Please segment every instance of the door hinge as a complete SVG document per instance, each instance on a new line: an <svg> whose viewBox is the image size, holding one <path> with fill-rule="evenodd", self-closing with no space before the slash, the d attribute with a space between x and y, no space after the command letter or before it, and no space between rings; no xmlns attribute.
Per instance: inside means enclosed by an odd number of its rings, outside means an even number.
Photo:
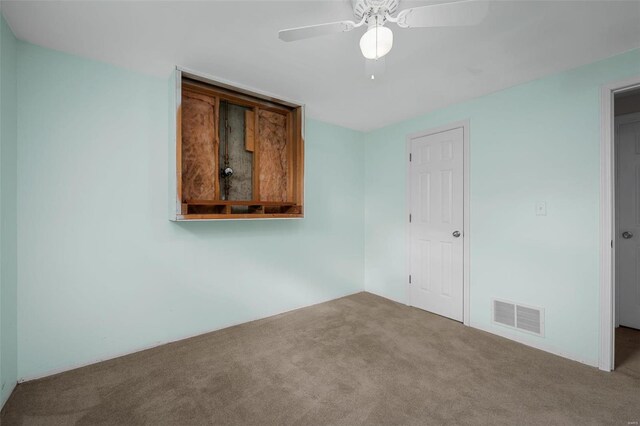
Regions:
<svg viewBox="0 0 640 426"><path fill-rule="evenodd" d="M413 283L412 282L412 278L410 274L409 276L409 284Z"/></svg>
<svg viewBox="0 0 640 426"><path fill-rule="evenodd" d="M611 248L613 248L613 240L611 240Z"/></svg>
<svg viewBox="0 0 640 426"><path fill-rule="evenodd" d="M409 157L411 157L409 159L411 163L412 160L412 154L411 152Z"/></svg>
<svg viewBox="0 0 640 426"><path fill-rule="evenodd" d="M412 220L412 216L413 215L409 214L409 221L411 224Z"/></svg>

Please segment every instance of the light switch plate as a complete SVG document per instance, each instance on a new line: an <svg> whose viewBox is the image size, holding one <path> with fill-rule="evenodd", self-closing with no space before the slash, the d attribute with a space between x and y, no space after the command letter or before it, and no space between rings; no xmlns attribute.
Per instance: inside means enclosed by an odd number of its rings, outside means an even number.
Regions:
<svg viewBox="0 0 640 426"><path fill-rule="evenodd" d="M537 201L535 205L535 212L536 216L546 216L547 214L547 209L546 202L544 201Z"/></svg>

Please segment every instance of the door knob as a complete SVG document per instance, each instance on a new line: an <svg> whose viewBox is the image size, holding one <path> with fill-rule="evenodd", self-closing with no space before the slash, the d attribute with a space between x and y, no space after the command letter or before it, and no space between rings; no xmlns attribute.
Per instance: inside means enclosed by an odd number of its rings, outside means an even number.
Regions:
<svg viewBox="0 0 640 426"><path fill-rule="evenodd" d="M622 233L622 237L625 239L629 239L633 237L633 234L627 231L626 231Z"/></svg>
<svg viewBox="0 0 640 426"><path fill-rule="evenodd" d="M458 232L457 230L452 233L453 237L457 238L460 237L461 234L459 230Z"/></svg>

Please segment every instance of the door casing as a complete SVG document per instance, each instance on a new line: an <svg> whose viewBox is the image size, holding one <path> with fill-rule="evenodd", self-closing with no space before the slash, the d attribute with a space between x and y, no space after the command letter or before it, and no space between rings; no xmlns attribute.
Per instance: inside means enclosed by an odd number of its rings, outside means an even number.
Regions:
<svg viewBox="0 0 640 426"><path fill-rule="evenodd" d="M412 139L423 137L459 128L463 128L463 185L464 189L463 200L463 324L467 326L471 326L470 319L470 265L469 258L471 233L470 220L470 121L471 120L467 119L435 128L407 135L406 140L406 154L405 159L406 163L406 180L405 184L406 192L405 220L406 256L406 275L405 296L408 306L411 302L409 277L411 269L411 258L410 254L411 244L411 229L409 219L411 212L411 179L410 175L411 169L410 157L411 151L411 143Z"/></svg>

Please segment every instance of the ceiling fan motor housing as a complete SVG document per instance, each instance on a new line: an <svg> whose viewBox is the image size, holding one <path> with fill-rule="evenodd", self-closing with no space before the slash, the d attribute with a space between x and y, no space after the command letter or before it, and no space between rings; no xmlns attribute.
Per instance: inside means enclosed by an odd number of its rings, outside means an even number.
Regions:
<svg viewBox="0 0 640 426"><path fill-rule="evenodd" d="M354 10L354 14L358 20L367 19L372 16L380 14L384 17L387 13L391 15L395 13L398 7L399 0L352 0Z"/></svg>

